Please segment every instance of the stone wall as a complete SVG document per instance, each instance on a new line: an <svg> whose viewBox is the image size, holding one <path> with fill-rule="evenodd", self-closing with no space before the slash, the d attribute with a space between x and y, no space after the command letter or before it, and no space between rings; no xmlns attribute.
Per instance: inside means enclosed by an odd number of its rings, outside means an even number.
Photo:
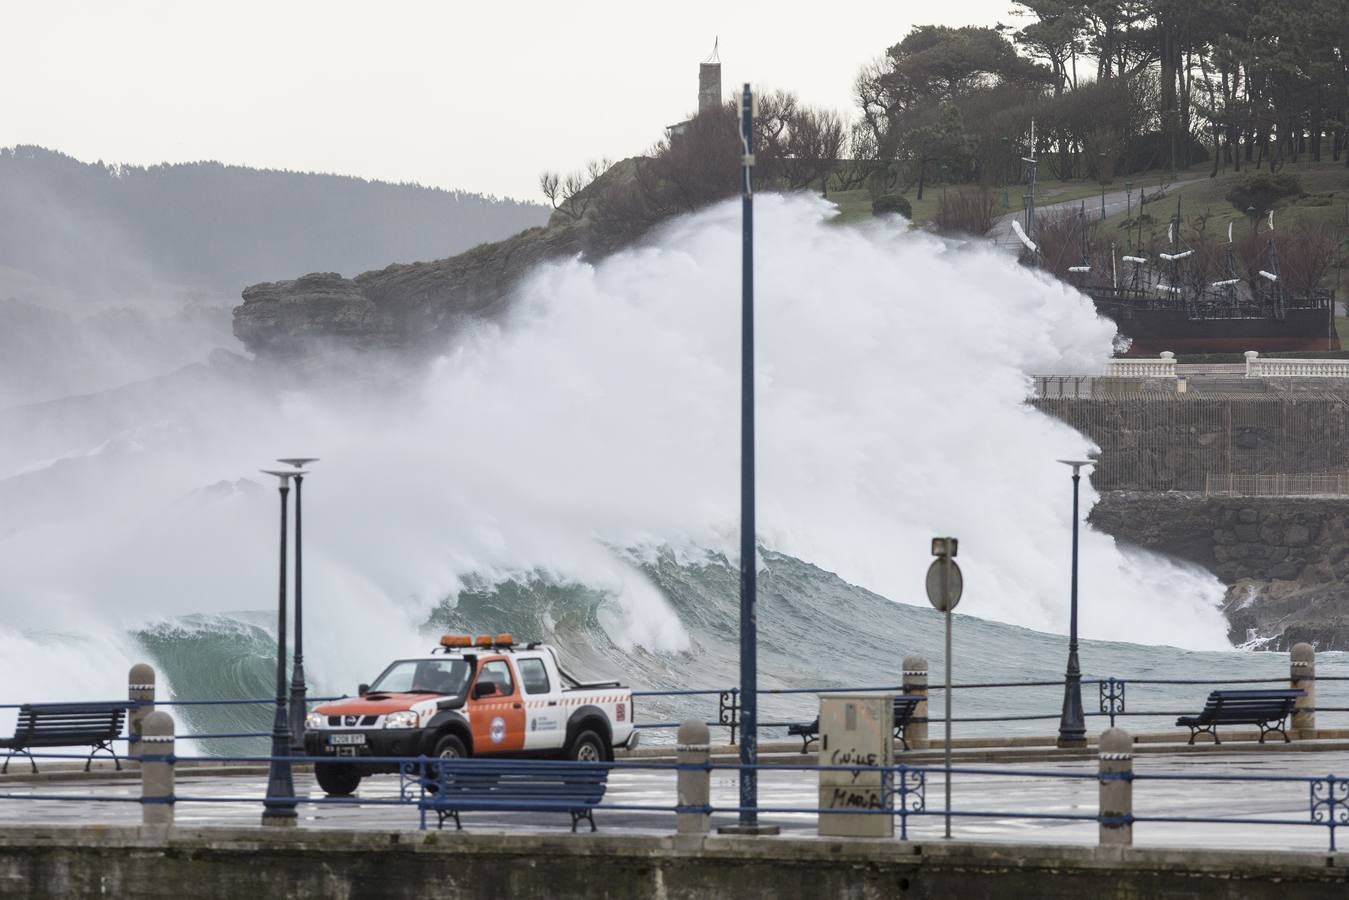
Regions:
<svg viewBox="0 0 1349 900"><path fill-rule="evenodd" d="M1042 398L1032 401L1036 408L1067 423L1100 447L1098 463L1091 472L1092 484L1099 490L1204 491L1207 475L1301 474L1349 471L1349 395L1326 390L1281 390L1278 385L1268 385L1266 391L1247 395L1208 396L1188 394Z"/></svg>
<svg viewBox="0 0 1349 900"><path fill-rule="evenodd" d="M1321 650L1349 650L1349 503L1347 498L1230 498L1181 493L1106 492L1088 516L1092 524L1119 539L1205 567L1229 587L1224 607L1230 626L1229 635L1234 642L1283 650L1304 639Z"/></svg>
<svg viewBox="0 0 1349 900"><path fill-rule="evenodd" d="M712 836L682 844L669 836L424 832L361 832L264 829L152 829L34 826L0 828L0 897L246 898L378 898L456 900L460 898L675 900L732 897L742 900L905 898L1077 898L1199 897L1283 900L1288 897L1342 899L1349 890L1349 858L1346 854L1035 846L954 842L913 843L887 839L755 838Z"/></svg>

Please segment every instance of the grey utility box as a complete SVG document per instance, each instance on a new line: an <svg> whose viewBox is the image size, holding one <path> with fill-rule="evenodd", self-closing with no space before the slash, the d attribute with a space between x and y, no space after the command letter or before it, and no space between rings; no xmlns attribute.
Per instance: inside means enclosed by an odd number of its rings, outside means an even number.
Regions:
<svg viewBox="0 0 1349 900"><path fill-rule="evenodd" d="M830 813L824 810L892 810L891 774L888 770L893 764L893 693L826 694L820 698L819 765L824 766L851 766L845 770L820 770L819 775L819 808L818 833L823 836L858 837L892 837L894 832L893 814Z"/></svg>

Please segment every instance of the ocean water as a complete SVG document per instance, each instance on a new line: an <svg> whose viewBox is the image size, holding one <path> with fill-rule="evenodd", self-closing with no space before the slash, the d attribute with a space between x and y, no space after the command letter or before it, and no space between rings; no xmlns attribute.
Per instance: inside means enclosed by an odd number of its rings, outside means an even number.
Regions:
<svg viewBox="0 0 1349 900"><path fill-rule="evenodd" d="M222 357L147 382L0 412L0 648L9 664L8 701L121 696L131 662L155 663L163 697L265 696L270 690L277 556L277 491L259 471L278 456L321 456L305 484L306 667L317 693L349 692L397 656L424 651L443 628L555 640L576 669L648 688L729 687L737 669L739 211L729 203L673 223L645 245L598 263L562 260L532 274L506 319L469 328L429 366L388 359L338 358L320 375L301 376ZM763 685L894 684L904 654L919 653L940 665L941 623L921 592L931 535L959 536L966 586L956 630L957 681L1051 678L1062 669L1071 527L1069 471L1054 460L1088 454L1087 439L1024 405L1033 371L1091 371L1110 354L1113 330L1080 295L992 251L907 231L899 220L845 228L829 224L830 206L813 198L761 196L757 210L759 500ZM1169 673L1178 677L1246 677L1286 671L1286 658L1230 649L1218 605L1223 588L1209 573L1124 547L1082 524L1082 630L1087 674ZM246 731L256 712L182 710L192 731ZM652 700L639 707L646 721L700 713L696 701ZM969 715L987 715L1022 699L970 691ZM765 720L797 715L811 700L765 700ZM1082 518L1096 499L1084 480Z"/></svg>

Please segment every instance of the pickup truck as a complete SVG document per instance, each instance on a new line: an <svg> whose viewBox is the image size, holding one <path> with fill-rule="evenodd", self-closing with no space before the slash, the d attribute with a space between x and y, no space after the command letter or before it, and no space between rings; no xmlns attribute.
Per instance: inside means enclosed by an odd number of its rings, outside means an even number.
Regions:
<svg viewBox="0 0 1349 900"><path fill-rule="evenodd" d="M306 718L304 741L306 755L321 758L314 764L318 784L329 795L342 796L354 793L364 775L399 771L396 763L362 762L362 757L547 757L589 761L612 760L614 747L634 748L638 742L631 691L617 681L582 683L562 670L553 647L538 643L517 645L509 634L490 636L445 635L430 656L395 660L369 685L361 685L358 698L344 698L317 706Z"/></svg>

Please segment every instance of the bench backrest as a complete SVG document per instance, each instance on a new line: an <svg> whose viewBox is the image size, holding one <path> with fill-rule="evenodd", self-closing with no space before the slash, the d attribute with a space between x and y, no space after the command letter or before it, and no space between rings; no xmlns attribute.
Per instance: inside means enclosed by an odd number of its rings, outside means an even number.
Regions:
<svg viewBox="0 0 1349 900"><path fill-rule="evenodd" d="M544 804L570 802L599 803L605 794L610 765L605 763L519 760L506 761L492 760L436 760L428 764L428 779L436 784L438 801L461 802L469 799L501 802L538 801Z"/></svg>
<svg viewBox="0 0 1349 900"><path fill-rule="evenodd" d="M893 716L895 725L902 724L913 715L918 704L928 698L921 695L895 695L893 702Z"/></svg>
<svg viewBox="0 0 1349 900"><path fill-rule="evenodd" d="M112 739L120 736L129 704L115 702L82 704L26 704L20 707L15 732L15 742L30 746L65 746Z"/></svg>
<svg viewBox="0 0 1349 900"><path fill-rule="evenodd" d="M1305 691L1298 689L1275 689L1271 690L1246 690L1212 691L1200 716L1207 720L1241 719L1262 716L1281 718L1292 710L1298 698L1305 695Z"/></svg>

